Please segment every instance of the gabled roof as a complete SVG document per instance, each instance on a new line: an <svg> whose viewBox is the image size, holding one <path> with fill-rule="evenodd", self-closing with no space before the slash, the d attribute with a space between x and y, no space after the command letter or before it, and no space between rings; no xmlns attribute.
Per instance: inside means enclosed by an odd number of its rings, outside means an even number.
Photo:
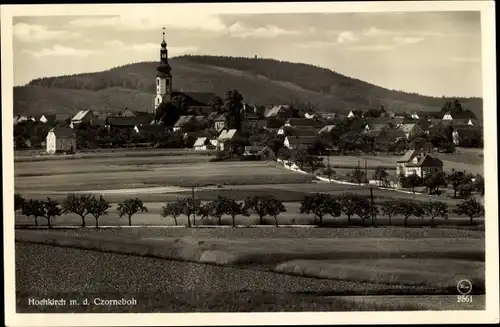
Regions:
<svg viewBox="0 0 500 327"><path fill-rule="evenodd" d="M292 109L290 105L276 105L271 108L265 110L265 117L267 118L277 116L280 112Z"/></svg>
<svg viewBox="0 0 500 327"><path fill-rule="evenodd" d="M124 126L124 127L128 126L132 127L134 126L146 124L150 124L150 120L146 117L147 118L141 117L107 117L106 120L106 124L112 126Z"/></svg>
<svg viewBox="0 0 500 327"><path fill-rule="evenodd" d="M68 127L55 127L50 130L49 133L51 133L51 132L55 134L57 138L76 138L76 134L74 130Z"/></svg>
<svg viewBox="0 0 500 327"><path fill-rule="evenodd" d="M402 131L406 133L410 133L416 125L417 124L413 123L411 124L402 124L400 128L401 128Z"/></svg>
<svg viewBox="0 0 500 327"><path fill-rule="evenodd" d="M328 125L322 128L318 131L318 134L329 133L337 126L335 125Z"/></svg>
<svg viewBox="0 0 500 327"><path fill-rule="evenodd" d="M455 119L468 119L472 118L476 119L477 118L475 114L469 110L465 110L459 113L451 113L452 118ZM441 116L444 117L444 114ZM449 113L448 113L446 114L451 114Z"/></svg>
<svg viewBox="0 0 500 327"><path fill-rule="evenodd" d="M376 137L381 133L381 130L370 130L366 132L365 135L367 135L367 136L375 138Z"/></svg>
<svg viewBox="0 0 500 327"><path fill-rule="evenodd" d="M92 112L89 110L81 110L71 119L77 121L84 119L83 118L88 114Z"/></svg>
<svg viewBox="0 0 500 327"><path fill-rule="evenodd" d="M428 154L421 154L418 158L418 159L417 163L410 163L405 166L409 167L438 167L443 165L443 162L439 159L433 157Z"/></svg>
<svg viewBox="0 0 500 327"><path fill-rule="evenodd" d="M181 127L186 124L190 123L192 120L196 119L194 115L187 115L185 116L180 116L176 123L175 122L174 127Z"/></svg>
<svg viewBox="0 0 500 327"><path fill-rule="evenodd" d="M404 163L408 162L413 159L413 157L417 154L416 150L409 150L396 162L401 163L405 162Z"/></svg>
<svg viewBox="0 0 500 327"><path fill-rule="evenodd" d="M388 128L387 124L384 123L372 124L369 123L367 124L371 132L372 131L380 131Z"/></svg>
<svg viewBox="0 0 500 327"><path fill-rule="evenodd" d="M421 111L417 113L420 119L421 118L442 118L443 116L443 114L439 111Z"/></svg>
<svg viewBox="0 0 500 327"><path fill-rule="evenodd" d="M216 117L214 121L225 121L226 119L226 118L225 114L223 114L219 115L217 118Z"/></svg>
<svg viewBox="0 0 500 327"><path fill-rule="evenodd" d="M206 145L211 144L208 138L206 137L201 137L197 139L194 144L193 147L197 147Z"/></svg>
<svg viewBox="0 0 500 327"><path fill-rule="evenodd" d="M178 95L183 95L187 98L188 106L191 105L195 105L188 103L193 101L193 100L198 103L196 104L202 105L209 106L212 100L215 96L218 96L214 93L210 92L183 92L176 91L172 92L172 98Z"/></svg>
<svg viewBox="0 0 500 327"><path fill-rule="evenodd" d="M217 139L219 141L225 141L233 139L234 136L236 135L237 131L236 129L231 129L229 130L224 130L222 131Z"/></svg>
<svg viewBox="0 0 500 327"><path fill-rule="evenodd" d="M384 130L379 134L377 136L378 139L389 140L391 141L395 141L399 138L405 138L405 134L402 130L398 129L387 129L385 130Z"/></svg>

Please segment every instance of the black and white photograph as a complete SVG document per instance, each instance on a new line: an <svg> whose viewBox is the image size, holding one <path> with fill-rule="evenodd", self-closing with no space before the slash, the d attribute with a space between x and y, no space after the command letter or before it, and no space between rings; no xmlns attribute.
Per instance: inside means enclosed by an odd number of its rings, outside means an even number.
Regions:
<svg viewBox="0 0 500 327"><path fill-rule="evenodd" d="M2 98L5 291L8 326L144 325L265 324L452 322L499 322L496 102L494 3L489 1L411 2L353 3L182 3L102 5L2 5Z"/></svg>

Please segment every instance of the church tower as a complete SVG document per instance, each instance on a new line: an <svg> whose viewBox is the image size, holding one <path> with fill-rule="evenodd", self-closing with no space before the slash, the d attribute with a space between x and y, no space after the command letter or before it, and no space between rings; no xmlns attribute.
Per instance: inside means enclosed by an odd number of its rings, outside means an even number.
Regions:
<svg viewBox="0 0 500 327"><path fill-rule="evenodd" d="M155 113L158 106L164 101L171 101L172 85L172 81L171 68L168 62L168 55L167 44L165 40L165 28L163 28L163 40L161 44L160 55L160 64L157 68L156 81L156 96L154 101L154 105Z"/></svg>

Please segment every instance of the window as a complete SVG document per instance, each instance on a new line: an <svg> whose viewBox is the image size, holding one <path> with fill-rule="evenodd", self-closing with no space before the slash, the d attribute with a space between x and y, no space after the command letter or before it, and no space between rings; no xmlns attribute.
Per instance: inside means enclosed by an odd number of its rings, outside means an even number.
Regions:
<svg viewBox="0 0 500 327"><path fill-rule="evenodd" d="M160 79L157 79L157 86L161 85L160 84Z"/></svg>
<svg viewBox="0 0 500 327"><path fill-rule="evenodd" d="M169 81L171 80L167 79L166 80L166 85L168 86L169 85Z"/></svg>

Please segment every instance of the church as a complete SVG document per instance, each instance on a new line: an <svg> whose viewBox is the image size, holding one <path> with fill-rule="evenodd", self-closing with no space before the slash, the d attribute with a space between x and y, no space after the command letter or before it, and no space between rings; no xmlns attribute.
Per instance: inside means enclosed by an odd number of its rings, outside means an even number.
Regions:
<svg viewBox="0 0 500 327"><path fill-rule="evenodd" d="M210 106L211 101L216 95L215 93L207 92L187 92L173 91L173 83L171 69L168 60L168 55L167 44L165 38L165 28L163 28L163 39L161 43L160 54L160 63L157 68L156 79L156 95L154 99L154 114L160 104L164 101L169 102L175 97L181 95L185 97L187 109L199 115L209 115L212 110Z"/></svg>

